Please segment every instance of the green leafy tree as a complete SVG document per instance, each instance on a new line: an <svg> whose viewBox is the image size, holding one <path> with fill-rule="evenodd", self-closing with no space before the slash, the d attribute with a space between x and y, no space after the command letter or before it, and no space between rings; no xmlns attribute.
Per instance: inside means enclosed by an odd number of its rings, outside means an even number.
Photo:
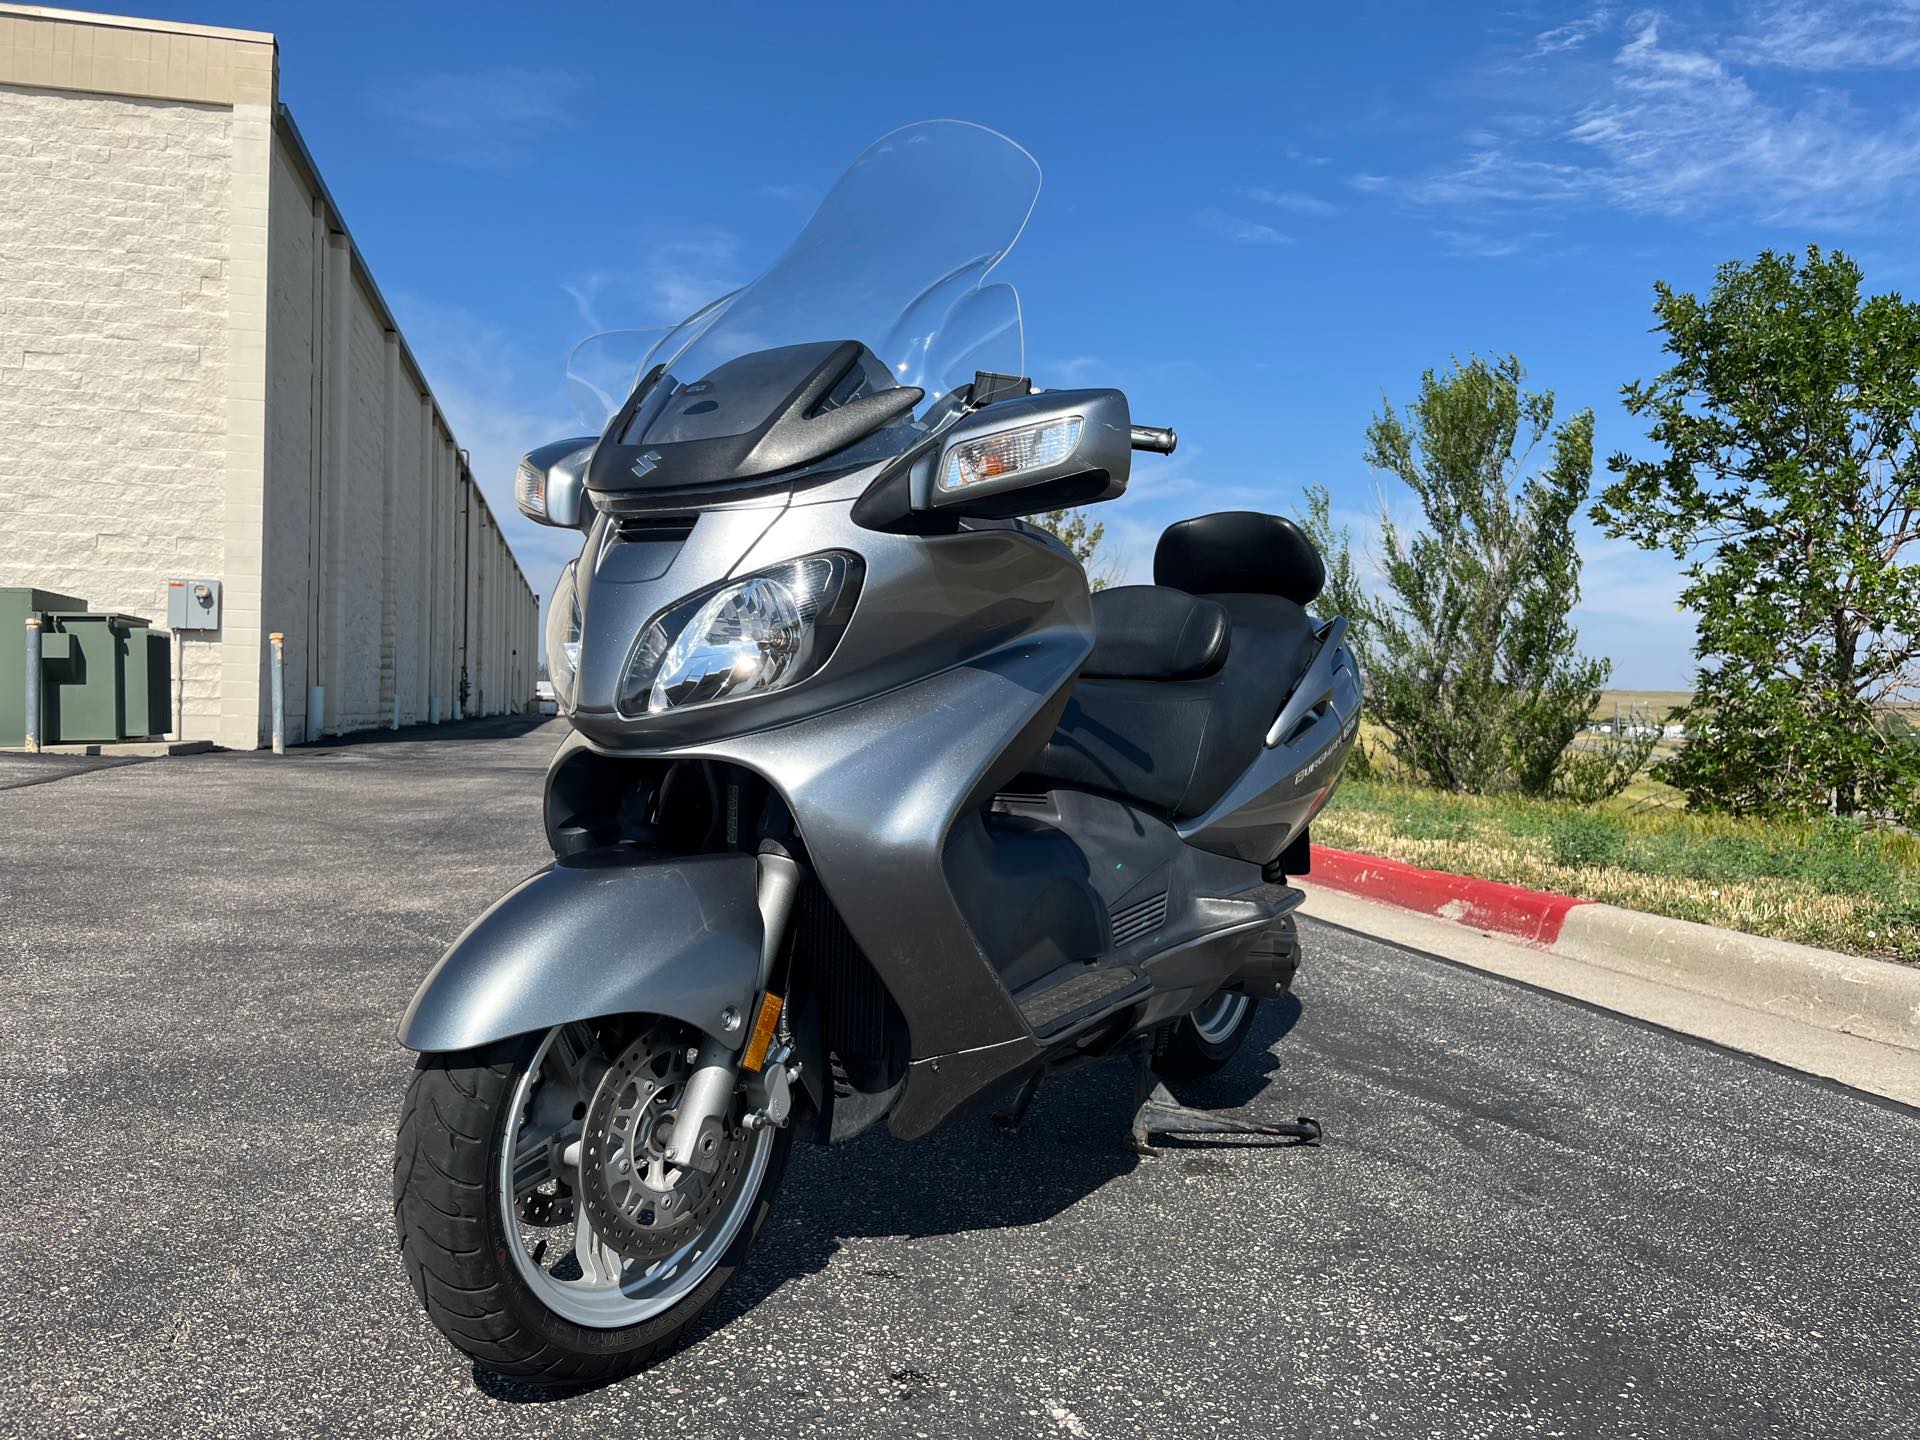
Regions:
<svg viewBox="0 0 1920 1440"><path fill-rule="evenodd" d="M1053 534L1070 548L1086 572L1090 589L1097 591L1109 587L1118 578L1118 564L1107 552L1105 545L1105 527L1103 523L1090 521L1082 509L1065 509L1040 513L1030 517L1032 522Z"/></svg>
<svg viewBox="0 0 1920 1440"><path fill-rule="evenodd" d="M1300 525L1321 554L1326 570L1326 580L1320 596L1313 606L1315 613L1329 618L1343 615L1349 619L1350 634L1366 624L1368 602L1352 557L1350 528L1335 524L1332 512L1330 494L1326 486L1315 484L1305 488L1306 509L1299 516Z"/></svg>
<svg viewBox="0 0 1920 1440"><path fill-rule="evenodd" d="M1375 596L1360 592L1342 535L1333 537L1323 494L1309 500L1309 522L1325 531L1332 584L1342 591L1368 686L1367 710L1391 738L1393 758L1440 788L1467 793L1567 794L1589 801L1626 785L1638 763L1573 749L1610 671L1606 661L1580 656L1570 612L1579 599L1580 562L1571 524L1591 487L1593 414L1583 410L1556 426L1552 393L1526 391L1520 362L1510 356L1490 363L1478 357L1423 376L1419 396L1404 417L1388 403L1367 428L1366 460L1404 482L1419 503L1422 525L1405 533L1382 508L1382 590ZM1534 451L1545 441L1550 453L1535 467Z"/></svg>
<svg viewBox="0 0 1920 1440"><path fill-rule="evenodd" d="M1893 294L1862 298L1860 269L1844 255L1809 247L1803 261L1773 252L1721 266L1707 301L1657 283L1654 311L1672 365L1651 383L1632 382L1623 391L1629 413L1649 419L1654 459L1616 455L1593 517L1610 533L1688 560L1683 600L1699 617L1695 695L1684 711L1688 743L1658 771L1696 806L1750 813L1920 814L1920 751L1888 721L1887 703L1912 697L1920 671L1920 450L1920 307Z"/></svg>
<svg viewBox="0 0 1920 1440"><path fill-rule="evenodd" d="M1305 509L1298 513L1298 521L1321 555L1327 572L1323 590L1311 609L1320 618L1347 617L1349 641L1356 654L1364 655L1364 632L1371 609L1353 560L1351 530L1334 520L1330 493L1325 485L1311 484L1304 489ZM1348 778L1363 781L1375 779L1383 773L1364 732L1349 751L1343 771Z"/></svg>

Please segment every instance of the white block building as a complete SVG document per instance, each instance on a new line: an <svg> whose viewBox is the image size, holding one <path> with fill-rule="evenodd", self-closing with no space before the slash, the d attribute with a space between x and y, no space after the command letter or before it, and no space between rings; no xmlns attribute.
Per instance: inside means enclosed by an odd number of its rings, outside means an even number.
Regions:
<svg viewBox="0 0 1920 1440"><path fill-rule="evenodd" d="M277 92L276 42L269 34L0 4L0 584L63 592L165 625L169 579L219 580L221 628L180 639L181 737L252 749L270 736L269 631L284 632L288 738L524 709L535 691L537 601Z"/></svg>

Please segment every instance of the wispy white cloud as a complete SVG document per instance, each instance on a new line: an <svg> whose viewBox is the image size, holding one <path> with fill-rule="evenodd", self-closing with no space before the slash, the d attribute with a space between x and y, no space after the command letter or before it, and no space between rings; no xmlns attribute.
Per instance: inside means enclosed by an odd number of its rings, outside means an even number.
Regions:
<svg viewBox="0 0 1920 1440"><path fill-rule="evenodd" d="M1293 238L1268 225L1248 220L1217 209L1207 209L1197 216L1198 224L1211 235L1240 244L1263 245L1286 245L1294 243Z"/></svg>
<svg viewBox="0 0 1920 1440"><path fill-rule="evenodd" d="M1549 232L1537 230L1522 232L1500 232L1460 231L1441 228L1432 232L1447 253L1460 257L1493 259L1508 258L1532 248L1550 237Z"/></svg>
<svg viewBox="0 0 1920 1440"><path fill-rule="evenodd" d="M1602 194L1626 208L1687 217L1739 205L1764 220L1813 219L1840 226L1860 225L1878 216L1891 199L1911 193L1920 177L1920 117L1910 112L1892 125L1878 124L1832 91L1817 93L1798 105L1768 99L1712 54L1662 43L1660 17L1641 16L1630 40L1616 55L1613 94L1578 116L1567 137L1602 158L1590 175Z"/></svg>
<svg viewBox="0 0 1920 1440"><path fill-rule="evenodd" d="M721 229L689 227L668 238L649 241L642 237L637 246L645 257L634 270L599 270L561 282L560 288L571 298L587 330L646 328L676 323L751 278L739 237Z"/></svg>
<svg viewBox="0 0 1920 1440"><path fill-rule="evenodd" d="M1354 176L1348 184L1421 209L1471 218L1475 225L1450 227L1463 234L1484 228L1490 212L1545 213L1593 205L1687 220L1732 215L1768 223L1793 222L1857 231L1879 226L1920 199L1920 96L1893 111L1864 109L1833 85L1807 86L1781 74L1786 59L1768 60L1780 37L1761 40L1765 18L1775 17L1785 34L1805 34L1809 58L1799 69L1836 69L1867 45L1869 32L1820 23L1804 0L1773 0L1752 26L1734 35L1711 33L1675 41L1669 20L1657 12L1636 13L1623 23L1610 64L1571 71L1560 105L1522 109L1468 132L1464 159L1435 171L1402 177ZM1882 57L1908 54L1896 32L1880 37ZM1542 61L1550 65L1572 39L1557 32ZM1596 35L1608 22L1597 12L1578 24ZM1920 0L1900 0L1900 11L1920 19ZM1912 63L1920 63L1920 30L1916 30Z"/></svg>
<svg viewBox="0 0 1920 1440"><path fill-rule="evenodd" d="M1279 191L1257 186L1241 186L1233 193L1249 201L1300 216L1317 217L1336 214L1339 207L1320 197L1300 191Z"/></svg>
<svg viewBox="0 0 1920 1440"><path fill-rule="evenodd" d="M425 152L444 162L484 168L503 168L529 159L538 142L553 131L573 124L580 81L566 70L509 67L462 73L430 73L383 81L373 99L375 110L413 131L415 140Z"/></svg>
<svg viewBox="0 0 1920 1440"><path fill-rule="evenodd" d="M1601 6L1583 16L1536 34L1529 53L1534 57L1553 55L1580 49L1605 30L1612 16L1611 7Z"/></svg>
<svg viewBox="0 0 1920 1440"><path fill-rule="evenodd" d="M1739 61L1811 73L1920 68L1920 0L1764 0L1752 8L1746 27L1727 46L1728 55Z"/></svg>
<svg viewBox="0 0 1920 1440"><path fill-rule="evenodd" d="M1076 355L1070 357L1045 359L1035 358L1031 371L1037 383L1053 388L1070 388L1085 385L1112 373L1112 365L1100 357L1089 355Z"/></svg>
<svg viewBox="0 0 1920 1440"><path fill-rule="evenodd" d="M651 318L669 322L683 319L719 296L739 286L746 277L740 273L740 239L723 230L692 231L652 247L641 276L641 291L651 307Z"/></svg>
<svg viewBox="0 0 1920 1440"><path fill-rule="evenodd" d="M582 321L591 332L608 328L600 318L595 304L601 276L589 276L578 284L561 283L561 288L574 302Z"/></svg>
<svg viewBox="0 0 1920 1440"><path fill-rule="evenodd" d="M1289 143L1284 150L1286 157L1294 163L1310 167L1320 167L1330 164L1332 157L1308 151L1297 145Z"/></svg>

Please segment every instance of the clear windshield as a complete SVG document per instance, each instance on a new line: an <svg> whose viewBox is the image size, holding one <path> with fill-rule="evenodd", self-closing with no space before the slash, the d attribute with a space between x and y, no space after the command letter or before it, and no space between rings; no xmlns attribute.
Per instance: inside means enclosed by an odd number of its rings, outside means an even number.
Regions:
<svg viewBox="0 0 1920 1440"><path fill-rule="evenodd" d="M779 347L852 339L865 344L887 366L893 385L922 387L929 407L981 369L1023 374L1024 354L1019 300L1013 287L986 278L1019 236L1037 197L1041 176L1034 158L1006 136L972 123L942 120L908 125L877 140L854 161L792 244L759 278L668 329L603 331L578 343L568 359L568 387L583 421L598 431L623 403L640 375L660 363L678 386L694 385L730 360Z"/></svg>

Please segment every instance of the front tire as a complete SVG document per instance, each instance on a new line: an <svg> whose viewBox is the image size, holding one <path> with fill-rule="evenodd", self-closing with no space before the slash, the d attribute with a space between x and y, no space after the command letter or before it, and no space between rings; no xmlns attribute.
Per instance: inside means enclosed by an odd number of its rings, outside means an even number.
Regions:
<svg viewBox="0 0 1920 1440"><path fill-rule="evenodd" d="M605 1073L606 1037L573 1025L473 1051L421 1056L410 1085L396 1143L393 1198L400 1253L416 1296L437 1328L460 1350L499 1376L535 1386L604 1384L641 1368L700 1315L740 1269L773 1204L792 1142L792 1129L762 1130L744 1138L737 1188L715 1219L688 1244L643 1269L598 1240L578 1195L579 1133L594 1086ZM526 1184L540 1163L541 1145L553 1159L536 1189Z"/></svg>

